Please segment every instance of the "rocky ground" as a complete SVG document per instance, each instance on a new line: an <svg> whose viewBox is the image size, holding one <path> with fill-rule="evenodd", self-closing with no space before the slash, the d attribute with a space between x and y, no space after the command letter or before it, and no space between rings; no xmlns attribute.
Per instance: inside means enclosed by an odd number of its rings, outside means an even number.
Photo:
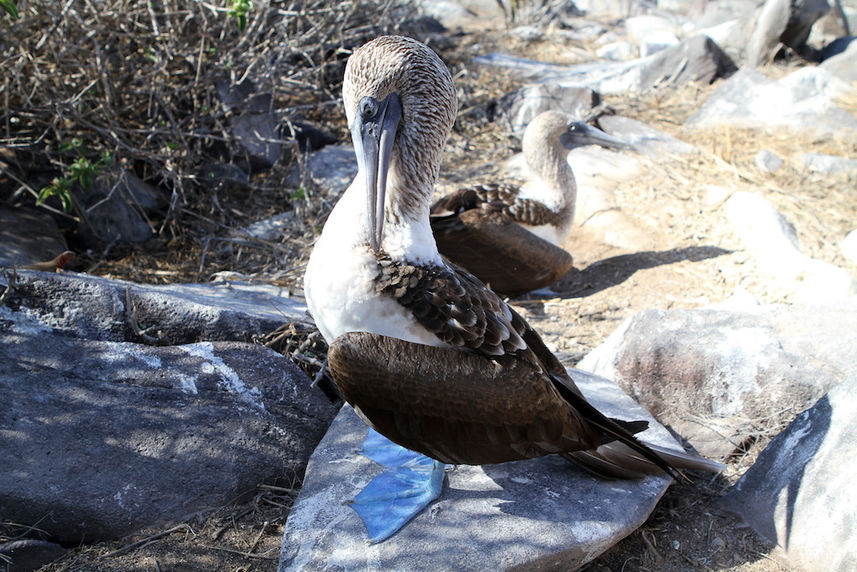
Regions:
<svg viewBox="0 0 857 572"><path fill-rule="evenodd" d="M843 257L838 245L857 220L853 173L819 175L788 159L799 151L812 151L857 158L857 141L790 132L724 128L690 131L684 123L717 86L693 85L639 96L605 95L609 111L643 121L697 147L701 154L648 161L645 173L616 184L617 206L636 222L645 239L632 248L606 242L601 232L589 231L593 218L578 219L566 246L575 258L575 268L554 287L554 295L532 295L510 301L545 338L567 366L573 366L627 318L646 308L693 308L718 303L737 294L762 303L790 302L791 290L762 275L727 222L721 206L735 190L759 190L794 226L805 254L838 265L857 277L857 265ZM300 489L299 475L290 484L260 486L231 505L213 509L181 523L168 523L120 540L77 548L44 569L52 571L81 570L275 570L288 508ZM726 570L763 572L787 569L773 559L771 549L736 518L717 507L717 499L741 476L780 427L770 427L771 432L725 459L729 469L718 477L674 484L644 526L588 565L586 570ZM473 65L472 56L494 50L545 61L582 61L593 48L584 42L568 44L563 52L554 41L528 41L503 30L449 37L439 49L453 70L461 99L459 123L449 142L442 172L442 190L502 176L502 163L519 150L518 145L490 116L489 104L521 83L503 70ZM276 249L239 248L206 256L208 244L200 241L181 244L159 237L143 245L113 252L112 256L82 255L73 269L142 282L176 282L205 280L217 272L236 272L301 292L302 264L310 252L313 234L305 228L317 228L331 208L322 189L316 189L297 210L306 225L285 240L299 246L286 260ZM221 195L219 208L231 212L235 229L278 212L282 193L291 195L297 189L286 187L261 196ZM758 171L753 158L763 148L787 158L786 166L773 174ZM324 126L345 141L344 117L338 109L324 116ZM782 76L803 64L792 62L771 64L763 71L772 76ZM713 185L726 189L723 194L711 190Z"/></svg>

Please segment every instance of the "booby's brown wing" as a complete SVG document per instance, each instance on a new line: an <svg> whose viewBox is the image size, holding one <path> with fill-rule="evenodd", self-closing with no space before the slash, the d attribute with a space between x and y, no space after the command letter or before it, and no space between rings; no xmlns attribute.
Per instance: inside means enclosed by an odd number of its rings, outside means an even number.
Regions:
<svg viewBox="0 0 857 572"><path fill-rule="evenodd" d="M454 263L466 269L501 294L515 296L553 283L572 269L573 259L568 252L535 235L519 225L504 211L497 209L471 209L456 214L431 216L431 225L439 251Z"/></svg>
<svg viewBox="0 0 857 572"><path fill-rule="evenodd" d="M430 347L374 334L350 333L337 337L327 354L333 376L347 400L384 435L402 445L447 462L474 464L501 462L559 452L592 449L617 439L670 474L670 466L631 434L645 428L645 423L614 421L604 416L586 401L569 376L527 322L474 277L457 268L441 266L424 267L401 264L380 256L377 292L388 295L412 312L417 321L453 348Z"/></svg>
<svg viewBox="0 0 857 572"><path fill-rule="evenodd" d="M601 434L566 403L543 373L523 360L503 360L504 365L469 351L428 346L370 333L352 332L338 337L330 347L328 356L331 372L343 395L361 416L380 433L398 444L447 463L482 464L537 457L563 451L595 448L602 442Z"/></svg>

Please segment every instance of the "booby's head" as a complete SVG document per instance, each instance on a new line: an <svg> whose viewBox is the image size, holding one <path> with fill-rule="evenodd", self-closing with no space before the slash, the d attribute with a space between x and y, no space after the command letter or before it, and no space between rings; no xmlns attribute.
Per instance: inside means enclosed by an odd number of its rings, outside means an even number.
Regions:
<svg viewBox="0 0 857 572"><path fill-rule="evenodd" d="M633 150L633 146L625 142L583 122L574 121L565 113L553 109L542 113L533 119L527 127L522 141L523 151L529 164L536 164L542 159L538 156L544 156L552 151L563 154L575 148L591 145L598 145L606 148L625 149Z"/></svg>
<svg viewBox="0 0 857 572"><path fill-rule="evenodd" d="M377 252L381 247L385 218L390 222L425 219L427 225L429 202L439 171L443 146L453 125L457 107L457 100L451 74L436 53L420 42L400 36L384 36L369 42L354 52L347 62L343 86L343 99L360 171L358 175L365 180L370 247Z"/></svg>

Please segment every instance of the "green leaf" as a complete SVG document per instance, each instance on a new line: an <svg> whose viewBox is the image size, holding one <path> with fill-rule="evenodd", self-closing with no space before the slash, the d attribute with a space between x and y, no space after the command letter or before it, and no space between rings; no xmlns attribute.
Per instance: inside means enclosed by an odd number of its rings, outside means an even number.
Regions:
<svg viewBox="0 0 857 572"><path fill-rule="evenodd" d="M16 4L11 0L0 0L0 5L9 15L12 19L16 19L20 16Z"/></svg>

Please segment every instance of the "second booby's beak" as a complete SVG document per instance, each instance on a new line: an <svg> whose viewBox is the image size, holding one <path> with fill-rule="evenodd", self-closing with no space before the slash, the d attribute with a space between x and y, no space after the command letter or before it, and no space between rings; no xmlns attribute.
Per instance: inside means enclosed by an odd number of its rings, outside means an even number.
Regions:
<svg viewBox="0 0 857 572"><path fill-rule="evenodd" d="M568 129L561 137L561 141L563 145L570 150L579 147L591 145L597 145L602 147L619 149L636 150L634 146L620 139L610 135L599 129L582 122L573 122L569 124Z"/></svg>
<svg viewBox="0 0 857 572"><path fill-rule="evenodd" d="M392 93L381 101L369 96L362 98L358 104L356 116L350 128L357 158L359 169L365 176L369 238L369 244L376 253L381 247L383 231L385 198L388 173L392 154L392 149L397 129L402 113L401 101L397 93Z"/></svg>

